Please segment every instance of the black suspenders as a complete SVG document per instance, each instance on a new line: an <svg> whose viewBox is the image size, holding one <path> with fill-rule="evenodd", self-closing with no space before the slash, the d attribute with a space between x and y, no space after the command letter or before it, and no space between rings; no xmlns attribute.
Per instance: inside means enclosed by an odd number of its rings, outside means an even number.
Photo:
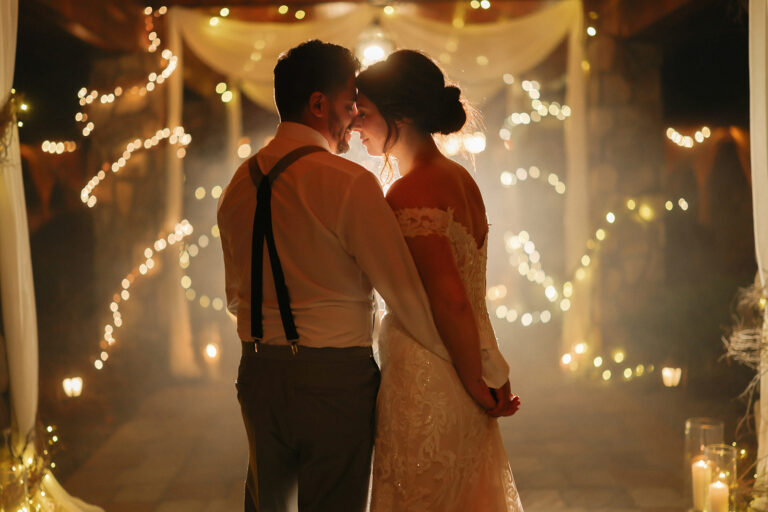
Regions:
<svg viewBox="0 0 768 512"><path fill-rule="evenodd" d="M271 215L271 190L272 184L284 170L301 157L324 149L317 146L302 146L290 152L280 159L267 175L263 175L254 156L249 162L249 174L257 190L257 205L254 216L252 244L251 283L251 334L255 340L255 349L258 350L258 345L263 338L263 247L266 240L283 328L287 339L290 343L292 352L297 353L298 335L290 305L290 298L275 243Z"/></svg>

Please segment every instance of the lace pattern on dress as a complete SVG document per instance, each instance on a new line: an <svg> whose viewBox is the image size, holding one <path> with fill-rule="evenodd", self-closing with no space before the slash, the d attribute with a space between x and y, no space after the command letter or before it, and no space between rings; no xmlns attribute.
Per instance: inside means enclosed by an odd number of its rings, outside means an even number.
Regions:
<svg viewBox="0 0 768 512"><path fill-rule="evenodd" d="M402 233L406 237L410 237L434 235L448 236L448 229L453 219L453 209L444 210L436 208L404 208L395 211L396 217L400 225Z"/></svg>
<svg viewBox="0 0 768 512"><path fill-rule="evenodd" d="M409 337L391 312L382 323L380 350L382 379L377 406L377 430L373 474L372 512L523 512L497 423L483 412L466 393L451 363L440 358ZM482 347L496 342L485 302L487 239L480 248L470 232L453 218L453 209L407 208L395 212L405 237L437 235L449 238L454 258L476 318Z"/></svg>

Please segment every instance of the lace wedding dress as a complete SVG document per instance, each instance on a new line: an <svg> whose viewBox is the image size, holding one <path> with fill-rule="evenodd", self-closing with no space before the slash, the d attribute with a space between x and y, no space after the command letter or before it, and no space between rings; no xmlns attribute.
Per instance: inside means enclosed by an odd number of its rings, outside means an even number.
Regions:
<svg viewBox="0 0 768 512"><path fill-rule="evenodd" d="M382 378L377 407L377 430L374 454L371 512L523 512L496 420L486 415L465 390L452 364L429 351L408 335L392 313L388 313L382 322L379 340ZM487 240L478 248L475 240L465 227L453 219L453 212L432 208L408 209L395 211L404 236L440 235L449 238L454 257L477 321L483 352L484 368L503 365L505 382L506 365L498 350L485 303Z"/></svg>

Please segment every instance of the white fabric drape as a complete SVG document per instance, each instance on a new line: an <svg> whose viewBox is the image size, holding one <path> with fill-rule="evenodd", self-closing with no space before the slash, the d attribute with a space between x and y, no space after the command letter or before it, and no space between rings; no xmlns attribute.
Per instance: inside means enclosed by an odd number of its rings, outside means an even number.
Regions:
<svg viewBox="0 0 768 512"><path fill-rule="evenodd" d="M358 46L360 34L378 19L380 28L397 48L416 48L437 59L450 78L459 84L464 95L479 107L506 86L501 78L504 73L518 75L536 66L567 38L568 46L566 102L574 114L564 123L567 161L566 181L567 187L564 220L566 268L570 271L577 267L589 237L586 128L585 76L582 66L584 52L583 9L581 0L565 0L524 17L487 24L468 25L462 28L420 17L415 10L399 5L395 15L387 16L377 7L367 5L325 6L329 19L290 23L259 23L220 19L216 26L210 26L209 15L194 10L174 7L184 41L207 65L239 85L244 94L264 108L274 110L272 71L280 53L308 39L318 39L351 48ZM588 278L578 284L577 295L564 323L563 342L566 349L587 338L590 321L592 281Z"/></svg>
<svg viewBox="0 0 768 512"><path fill-rule="evenodd" d="M753 216L759 284L765 287L768 283L768 105L767 101L768 87L767 75L768 63L768 0L749 0L749 55L750 77L750 134ZM768 369L768 353L763 351L760 370L761 374L760 395L758 442L756 493L764 494L768 487L768 379L764 376ZM768 510L768 499L762 495L753 506L758 510ZM766 334L768 316L764 318L763 333Z"/></svg>
<svg viewBox="0 0 768 512"><path fill-rule="evenodd" d="M11 406L16 448L24 446L28 435L34 431L38 398L38 363L37 326L28 227L19 148L18 132L16 126L11 126L10 142L5 159L0 160L0 288L10 381ZM13 81L16 45L18 7L17 0L0 0L0 109L8 100Z"/></svg>
<svg viewBox="0 0 768 512"><path fill-rule="evenodd" d="M569 50L567 66L568 85L566 101L572 108L572 117L565 123L565 140L568 165L566 182L568 189L565 199L564 225L566 269L571 272L579 263L586 248L585 243L591 237L589 215L588 164L586 118L586 83L582 64L584 57L583 11L579 5L574 19L569 38ZM592 323L592 300L594 281L590 271L584 280L578 284L570 311L565 315L562 330L563 349L567 353L580 342L593 341L590 330Z"/></svg>
<svg viewBox="0 0 768 512"><path fill-rule="evenodd" d="M169 333L169 360L170 370L173 375L181 377L198 377L202 372L195 356L191 331L189 304L185 297L183 289L178 285L184 273L176 262L171 262L168 270L169 300L168 316L172 321ZM168 88L168 110L166 124L171 129L182 125L183 99L183 56L179 18L175 8L169 12L169 47L178 60L176 69L169 79ZM163 234L172 232L175 225L183 219L183 160L177 157L174 145L169 145L166 151L166 198Z"/></svg>
<svg viewBox="0 0 768 512"><path fill-rule="evenodd" d="M264 108L274 110L272 70L281 52L309 39L318 39L352 48L357 47L359 35L377 19L381 28L398 48L416 48L437 59L444 54L448 57L440 61L448 76L459 83L472 102L481 104L506 86L500 78L505 73L517 74L532 68L546 58L566 37L570 37L568 80L577 86L568 92L583 91L577 82L583 82L583 74L580 70L583 44L581 39L582 7L580 0L566 0L528 16L512 20L467 26L460 28L409 14L407 8L397 8L404 13L383 17L380 8L364 5L351 6L335 18L293 23L261 23L222 19L214 27L209 24L210 16L195 10L175 7L184 41L208 66L232 80L240 82L246 95ZM568 98L571 104L577 103L574 98Z"/></svg>
<svg viewBox="0 0 768 512"><path fill-rule="evenodd" d="M18 454L27 444L27 453L32 447L26 443L34 433L38 401L38 345L36 312L28 227L17 127L13 124L6 156L0 155L0 292L7 353L1 355L7 357L10 381L12 431L14 448ZM13 81L16 47L18 0L0 0L0 109L8 100ZM104 512L100 508L89 505L69 495L59 484L51 473L46 471L41 486L58 510L65 512Z"/></svg>

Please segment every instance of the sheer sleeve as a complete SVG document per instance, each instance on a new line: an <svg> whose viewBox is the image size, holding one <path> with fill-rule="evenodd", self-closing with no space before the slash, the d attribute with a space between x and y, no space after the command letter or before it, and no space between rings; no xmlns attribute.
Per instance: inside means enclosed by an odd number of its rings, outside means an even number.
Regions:
<svg viewBox="0 0 768 512"><path fill-rule="evenodd" d="M394 211L404 237L411 237L435 235L448 237L448 231L453 215L453 209L444 210L437 208L404 208Z"/></svg>

